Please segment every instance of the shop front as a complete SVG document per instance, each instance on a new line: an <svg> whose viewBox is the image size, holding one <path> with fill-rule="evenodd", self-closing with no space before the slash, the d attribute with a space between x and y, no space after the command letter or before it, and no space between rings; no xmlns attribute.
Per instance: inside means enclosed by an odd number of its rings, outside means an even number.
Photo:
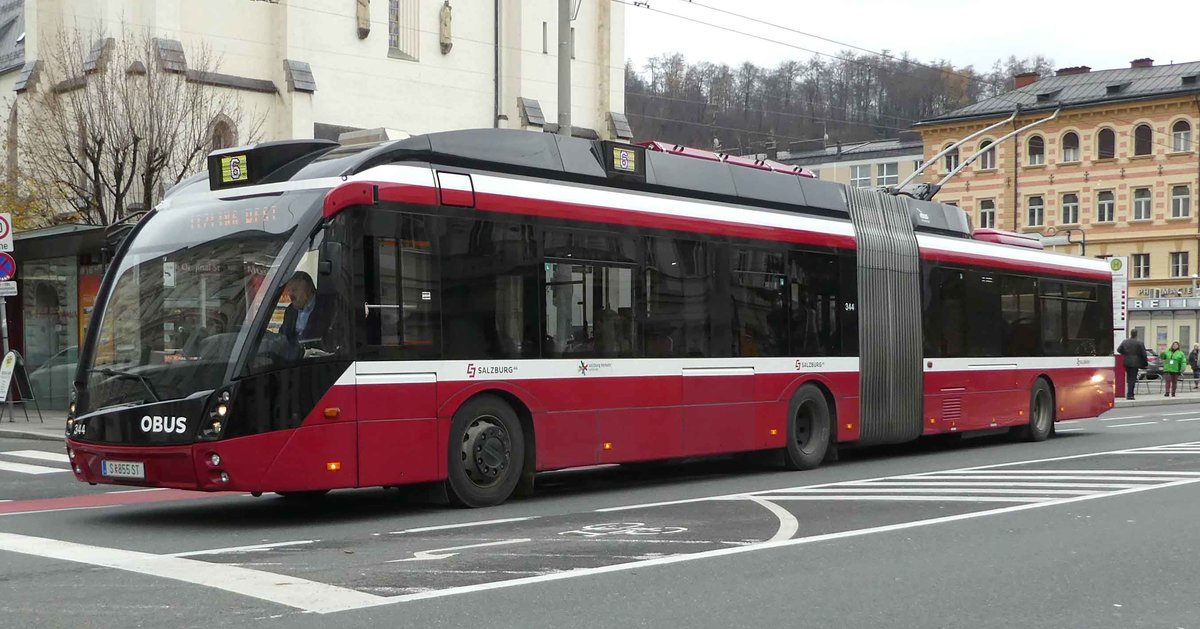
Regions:
<svg viewBox="0 0 1200 629"><path fill-rule="evenodd" d="M101 227L78 225L62 225L43 229L19 232L14 237L14 256L17 261L18 296L8 298L7 311L10 334L10 346L22 354L33 394L42 409L65 410L68 403L79 348L103 273L102 254L104 231Z"/></svg>
<svg viewBox="0 0 1200 629"><path fill-rule="evenodd" d="M1148 349L1160 352L1177 340L1183 348L1190 348L1197 342L1197 333L1200 328L1200 297L1137 297L1136 294L1128 300L1129 320L1130 330L1136 330Z"/></svg>

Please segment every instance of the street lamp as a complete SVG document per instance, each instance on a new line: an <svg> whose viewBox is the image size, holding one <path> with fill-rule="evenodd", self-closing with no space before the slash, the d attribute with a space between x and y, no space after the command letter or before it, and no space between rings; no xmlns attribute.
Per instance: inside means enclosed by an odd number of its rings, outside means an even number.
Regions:
<svg viewBox="0 0 1200 629"><path fill-rule="evenodd" d="M1087 244L1086 231L1080 228L1062 228L1050 227L1046 232L1046 237L1052 237L1057 234L1060 230L1067 233L1067 244L1079 244L1081 247L1081 255L1086 256L1086 246ZM1071 239L1071 234L1074 232L1079 232L1080 236L1080 241L1075 241Z"/></svg>

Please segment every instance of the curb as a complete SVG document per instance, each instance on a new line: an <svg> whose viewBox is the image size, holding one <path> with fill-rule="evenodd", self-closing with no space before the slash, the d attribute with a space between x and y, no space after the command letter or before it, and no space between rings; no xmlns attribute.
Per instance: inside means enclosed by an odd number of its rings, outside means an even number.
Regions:
<svg viewBox="0 0 1200 629"><path fill-rule="evenodd" d="M1190 404L1200 404L1200 398L1195 397L1181 398L1166 398L1159 394L1146 394L1146 397L1136 399L1131 401L1122 399L1116 402L1113 410L1124 408L1152 406L1183 405Z"/></svg>
<svg viewBox="0 0 1200 629"><path fill-rule="evenodd" d="M65 437L61 435L56 435L52 433L47 433L16 429L0 428L0 438L6 438L36 440L61 442L65 441Z"/></svg>

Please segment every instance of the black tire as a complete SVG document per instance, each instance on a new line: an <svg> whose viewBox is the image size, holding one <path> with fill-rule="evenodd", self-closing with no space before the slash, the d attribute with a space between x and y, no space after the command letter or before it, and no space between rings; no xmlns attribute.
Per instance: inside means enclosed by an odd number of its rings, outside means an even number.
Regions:
<svg viewBox="0 0 1200 629"><path fill-rule="evenodd" d="M787 445L784 451L784 464L786 468L794 470L806 470L818 467L825 457L829 449L833 434L832 414L827 400L819 388L811 384L806 384L799 388L792 397L788 408Z"/></svg>
<svg viewBox="0 0 1200 629"><path fill-rule="evenodd" d="M448 452L448 497L453 505L474 508L498 505L508 499L521 479L525 458L525 443L523 429L516 413L508 403L495 395L481 395L470 400L457 411L452 419Z"/></svg>
<svg viewBox="0 0 1200 629"><path fill-rule="evenodd" d="M1044 441L1052 434L1055 420L1056 411L1053 390L1045 379L1039 378L1033 386L1030 397L1029 414L1029 423L1016 429L1014 433L1017 438L1024 441L1035 442Z"/></svg>

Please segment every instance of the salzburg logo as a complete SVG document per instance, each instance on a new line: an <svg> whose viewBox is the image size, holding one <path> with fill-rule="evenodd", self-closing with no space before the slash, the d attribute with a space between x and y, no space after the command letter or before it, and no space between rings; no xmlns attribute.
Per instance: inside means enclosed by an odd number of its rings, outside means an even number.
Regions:
<svg viewBox="0 0 1200 629"><path fill-rule="evenodd" d="M469 378L474 378L476 374L476 368L473 362L467 365L467 374Z"/></svg>

